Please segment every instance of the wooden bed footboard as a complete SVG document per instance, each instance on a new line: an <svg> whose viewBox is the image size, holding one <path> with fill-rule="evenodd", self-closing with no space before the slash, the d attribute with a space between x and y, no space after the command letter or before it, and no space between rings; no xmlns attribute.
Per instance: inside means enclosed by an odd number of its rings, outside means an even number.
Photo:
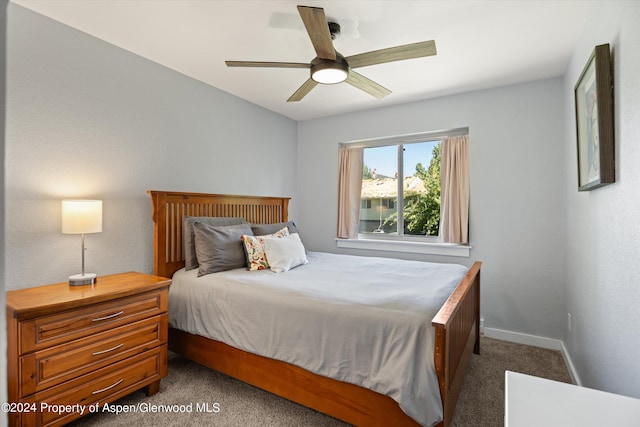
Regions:
<svg viewBox="0 0 640 427"><path fill-rule="evenodd" d="M191 360L273 393L355 425L378 426L418 426L416 422L405 414L394 400L389 397L364 388L318 375L290 364L245 352L217 341L170 328L169 345L171 350ZM154 237L154 266L156 276L170 277L185 264L182 243L182 223L184 216L198 216L243 217L251 223L275 223L288 221L288 198L157 191L149 191L153 205ZM437 425L446 427L450 425L472 350L479 355L480 262L475 262L432 321L435 331L435 345L434 360L439 382L445 420Z"/></svg>
<svg viewBox="0 0 640 427"><path fill-rule="evenodd" d="M475 262L457 287L434 318L432 324L435 329L435 348L434 361L439 381L441 395L444 411L444 425L448 426L451 422L457 401L463 382L472 351L476 354L480 354L480 276L481 262Z"/></svg>

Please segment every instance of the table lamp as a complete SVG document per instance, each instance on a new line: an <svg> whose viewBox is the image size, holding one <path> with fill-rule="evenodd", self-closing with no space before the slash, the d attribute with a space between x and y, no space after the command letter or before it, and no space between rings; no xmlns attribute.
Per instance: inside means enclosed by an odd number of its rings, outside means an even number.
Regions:
<svg viewBox="0 0 640 427"><path fill-rule="evenodd" d="M81 285L92 284L96 282L97 275L93 273L85 273L85 234L90 233L97 233L102 231L102 200L62 200L62 233L67 234L81 234L82 256L82 270L81 274L76 274L69 277L69 285Z"/></svg>

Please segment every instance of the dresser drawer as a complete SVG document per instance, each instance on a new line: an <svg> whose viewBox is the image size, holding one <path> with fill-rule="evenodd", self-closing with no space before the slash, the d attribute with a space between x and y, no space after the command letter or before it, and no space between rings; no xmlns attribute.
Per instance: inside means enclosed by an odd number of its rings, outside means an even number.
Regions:
<svg viewBox="0 0 640 427"><path fill-rule="evenodd" d="M34 405L38 411L22 414L20 422L22 426L53 426L64 425L72 420L80 417L81 413L75 412L59 414L49 411L40 411L40 408L47 408L44 404L53 405L85 405L85 416L90 405L98 402L101 411L105 402L111 402L140 388L159 380L166 375L167 357L167 346L165 344L159 347L80 377L72 381L51 388L22 401Z"/></svg>
<svg viewBox="0 0 640 427"><path fill-rule="evenodd" d="M20 344L20 354L24 354L95 334L138 320L167 312L167 291L155 291L71 310L57 314L20 322L19 326Z"/></svg>
<svg viewBox="0 0 640 427"><path fill-rule="evenodd" d="M31 353L20 358L20 372L22 388L20 392L21 398L29 395L73 378L93 371L100 368L166 343L167 315L165 314L115 328L92 336Z"/></svg>

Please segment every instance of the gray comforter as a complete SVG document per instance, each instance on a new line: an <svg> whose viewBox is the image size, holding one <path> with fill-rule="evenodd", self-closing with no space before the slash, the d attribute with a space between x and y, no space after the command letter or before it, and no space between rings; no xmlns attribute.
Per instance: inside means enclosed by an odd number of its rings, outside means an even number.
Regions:
<svg viewBox="0 0 640 427"><path fill-rule="evenodd" d="M389 396L398 402L403 411L423 426L434 425L442 419L442 408L437 378L433 361L434 333L431 320L466 272L466 267L458 265L308 252L309 263L283 273L238 269L197 277L197 270L175 272L169 294L169 323L171 327L214 339L252 353L292 363L315 373L358 385Z"/></svg>

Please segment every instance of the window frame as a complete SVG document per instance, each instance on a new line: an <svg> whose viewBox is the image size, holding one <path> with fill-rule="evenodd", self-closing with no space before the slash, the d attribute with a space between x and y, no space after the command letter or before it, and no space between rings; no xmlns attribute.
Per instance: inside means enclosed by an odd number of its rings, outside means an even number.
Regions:
<svg viewBox="0 0 640 427"><path fill-rule="evenodd" d="M376 250L440 255L466 257L470 256L471 245L444 243L440 241L438 236L421 236L400 234L396 235L391 235L372 233L358 233L357 239L346 239L336 238L336 246L342 248ZM405 144L431 141L450 136L469 135L469 127L458 128L370 139L340 143L340 146L371 148L397 145L400 151ZM398 155L398 172L403 170L403 156ZM400 223L402 209L398 209L398 222ZM399 193L403 190L401 182L404 180L399 180ZM397 206L401 206L398 201Z"/></svg>

